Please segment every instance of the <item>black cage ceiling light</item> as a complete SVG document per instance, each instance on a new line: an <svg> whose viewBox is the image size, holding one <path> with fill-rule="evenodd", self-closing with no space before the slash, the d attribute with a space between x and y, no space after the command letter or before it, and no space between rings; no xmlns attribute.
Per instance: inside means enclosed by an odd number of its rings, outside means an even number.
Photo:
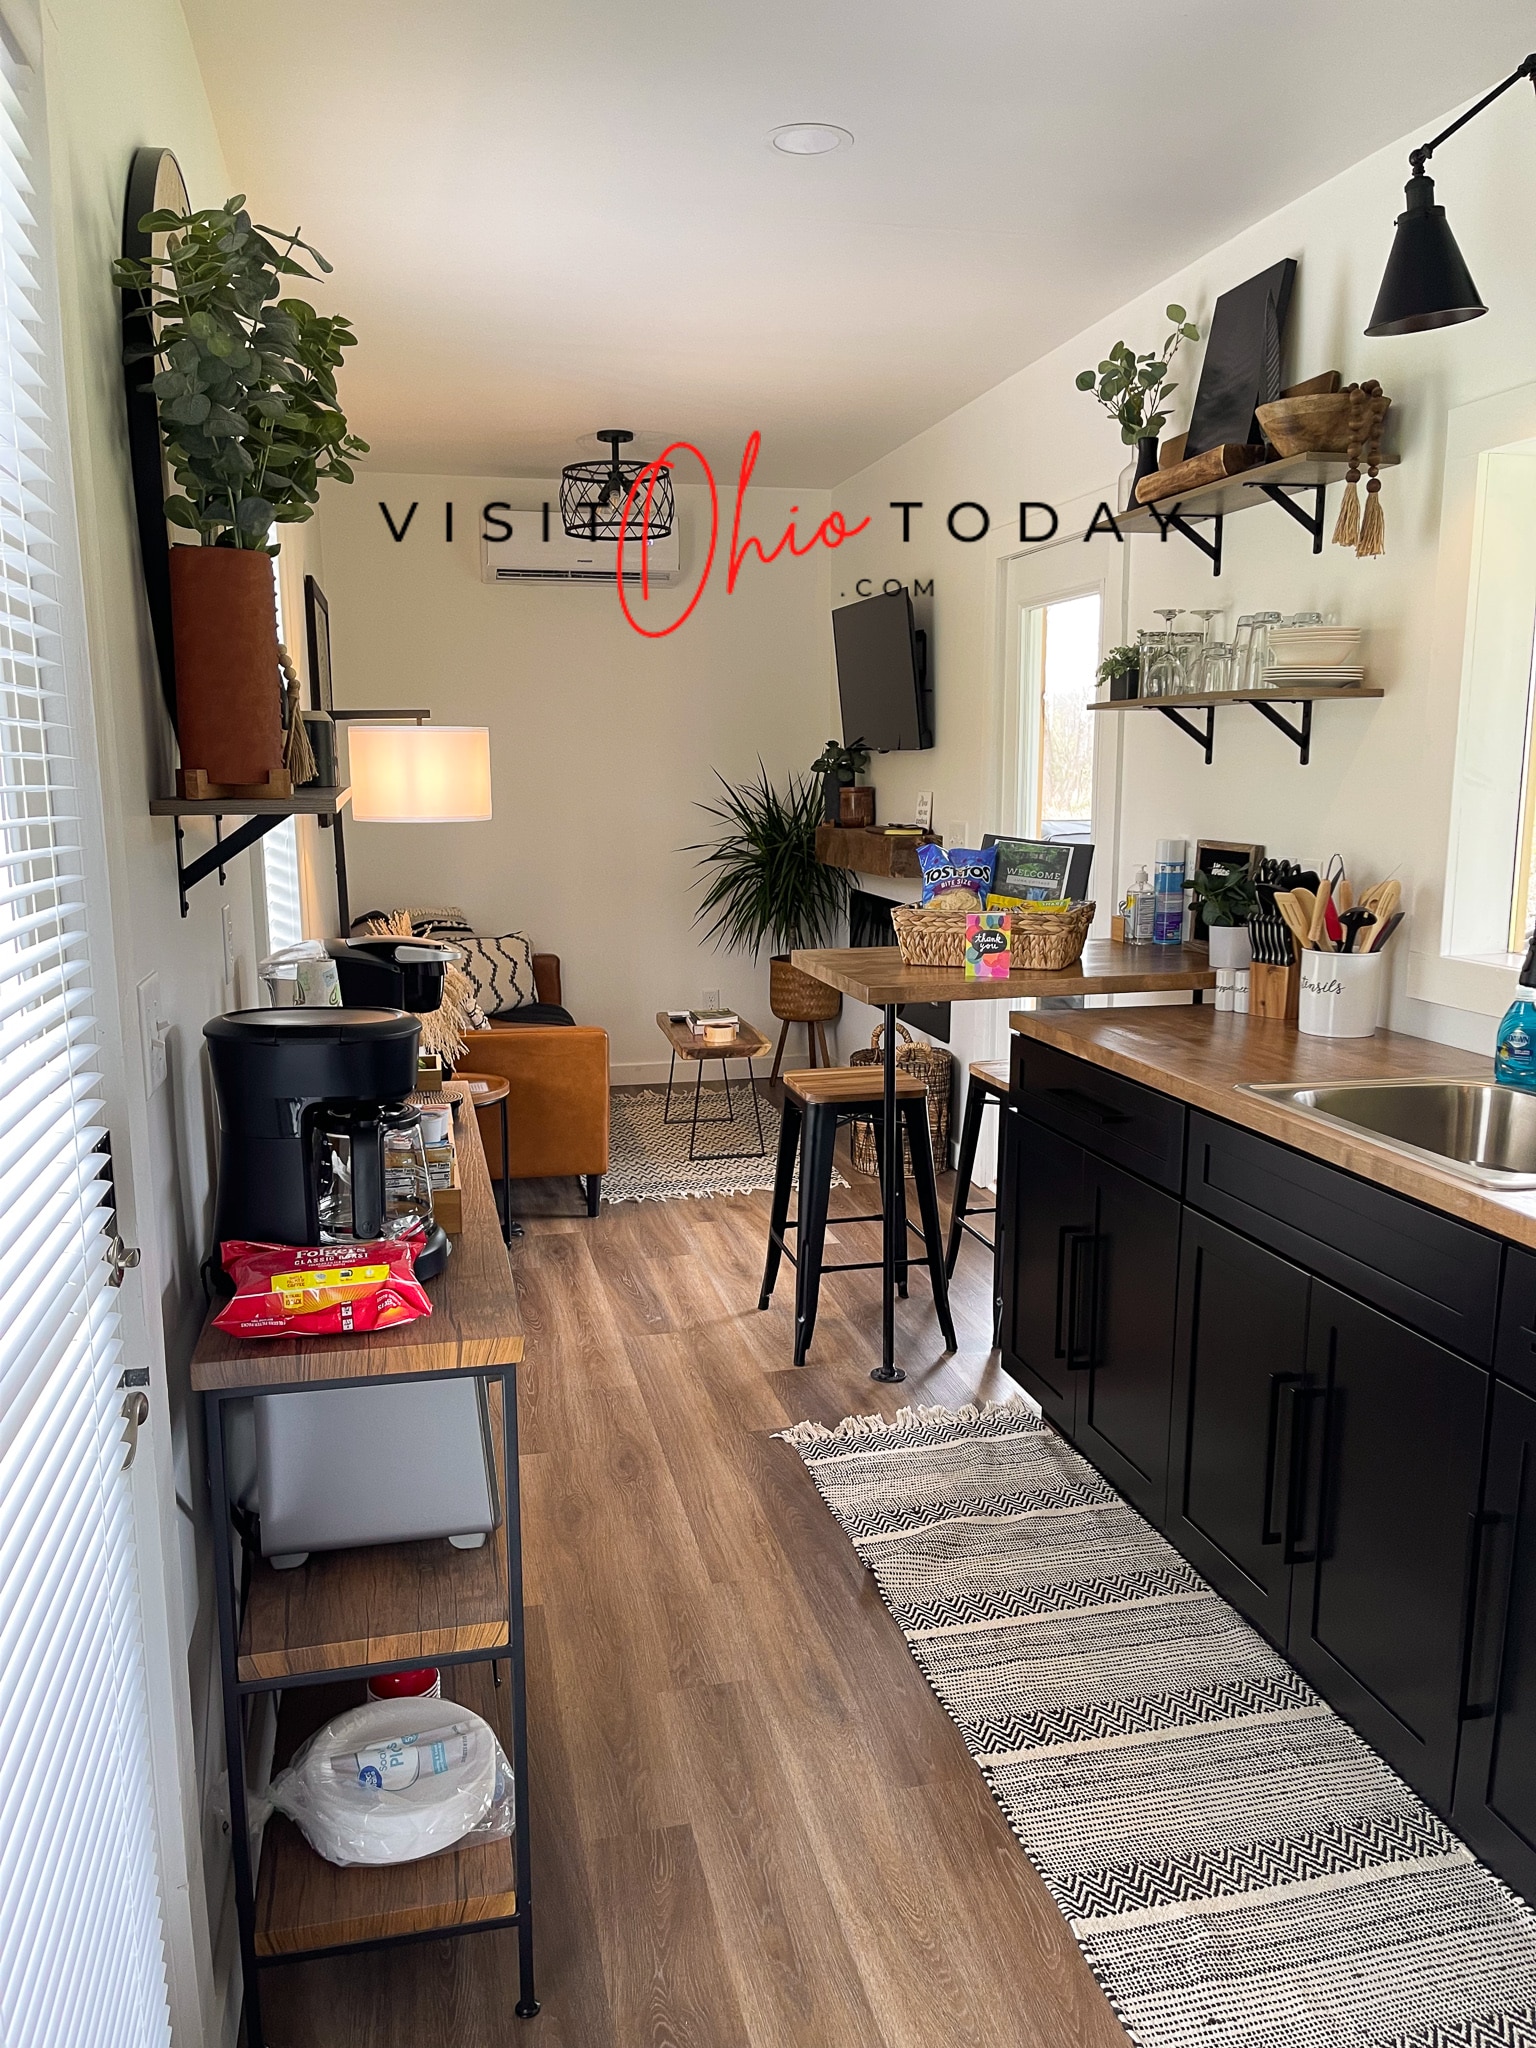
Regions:
<svg viewBox="0 0 1536 2048"><path fill-rule="evenodd" d="M594 437L610 446L610 460L575 463L563 468L560 491L562 525L568 537L585 540L618 539L625 502L635 482L649 466L620 460L620 449L635 438L629 430L602 429ZM671 470L663 465L652 472L634 500L626 530L626 539L654 541L670 534L675 517ZM649 493L649 520L645 514Z"/></svg>
<svg viewBox="0 0 1536 2048"><path fill-rule="evenodd" d="M1406 210L1397 218L1395 238L1366 335L1383 336L1429 330L1473 319L1486 312L1445 216L1445 209L1435 202L1433 183L1423 166L1434 150L1522 79L1536 84L1536 55L1530 55L1519 68L1437 136L1410 154L1411 177L1406 187Z"/></svg>

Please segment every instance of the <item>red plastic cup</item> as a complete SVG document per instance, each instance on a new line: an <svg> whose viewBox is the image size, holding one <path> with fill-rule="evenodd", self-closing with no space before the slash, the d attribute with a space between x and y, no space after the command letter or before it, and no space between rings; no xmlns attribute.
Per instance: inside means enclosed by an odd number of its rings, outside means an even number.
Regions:
<svg viewBox="0 0 1536 2048"><path fill-rule="evenodd" d="M367 1694L370 1699L441 1698L441 1672L435 1667L425 1667L413 1670L378 1674L367 1679Z"/></svg>

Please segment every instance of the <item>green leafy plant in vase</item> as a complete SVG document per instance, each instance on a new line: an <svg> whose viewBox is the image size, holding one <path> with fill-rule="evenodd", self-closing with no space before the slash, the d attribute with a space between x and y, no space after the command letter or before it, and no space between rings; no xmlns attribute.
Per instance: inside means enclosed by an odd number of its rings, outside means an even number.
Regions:
<svg viewBox="0 0 1536 2048"><path fill-rule="evenodd" d="M1210 948L1210 965L1217 969L1242 969L1249 965L1252 957L1247 930L1248 921L1259 904L1254 882L1246 867L1214 874L1199 869L1185 882L1199 907Z"/></svg>
<svg viewBox="0 0 1536 2048"><path fill-rule="evenodd" d="M869 751L860 738L846 745L829 738L817 760L811 764L811 773L822 776L822 822L836 824L839 819L839 792L842 787L853 787L859 774L867 770L870 758Z"/></svg>
<svg viewBox="0 0 1536 2048"><path fill-rule="evenodd" d="M1136 355L1124 341L1117 341L1095 370L1080 371L1075 381L1077 390L1092 394L1118 424L1122 441L1137 450L1135 473L1129 489L1128 505L1136 504L1136 483L1157 468L1157 440L1168 419L1167 402L1178 386L1167 377L1182 342L1199 340L1199 331L1182 306L1170 304L1164 309L1171 328L1160 350Z"/></svg>
<svg viewBox="0 0 1536 2048"><path fill-rule="evenodd" d="M715 839L685 849L698 855L705 892L695 916L712 942L757 960L765 946L770 948L770 1008L781 1022L817 1023L836 1017L842 1000L837 991L794 968L787 957L793 949L813 947L834 936L846 908L850 884L848 871L823 864L815 852L822 793L815 781L789 776L782 790L775 789L760 761L756 778L737 785L716 774L725 794L719 802L697 806L722 828Z"/></svg>
<svg viewBox="0 0 1536 2048"><path fill-rule="evenodd" d="M1096 673L1097 681L1107 687L1110 701L1125 701L1137 697L1139 686L1140 652L1137 646L1123 645L1111 649L1099 663Z"/></svg>
<svg viewBox="0 0 1536 2048"><path fill-rule="evenodd" d="M352 458L367 452L367 443L352 434L338 400L336 373L355 337L348 321L283 293L285 279L314 277L294 253L301 250L325 273L332 266L298 236L255 225L238 194L219 207L187 212L156 210L139 220L140 231L163 240L163 254L114 261L113 282L131 297L127 316L144 334L125 351L129 363L144 363L175 490L165 501L166 519L201 542L170 549L178 738L184 773L198 771L218 790L269 785L282 773L282 717L271 565L272 527L313 517L322 481L353 482Z"/></svg>

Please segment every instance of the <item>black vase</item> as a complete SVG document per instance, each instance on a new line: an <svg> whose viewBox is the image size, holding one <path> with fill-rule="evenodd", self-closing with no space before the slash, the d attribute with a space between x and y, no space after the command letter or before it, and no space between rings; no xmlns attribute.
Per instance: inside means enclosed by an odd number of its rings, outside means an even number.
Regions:
<svg viewBox="0 0 1536 2048"><path fill-rule="evenodd" d="M1132 509L1138 504L1137 487L1143 478L1157 471L1158 465L1158 440L1156 436L1146 436L1137 440L1135 470L1130 482L1126 509Z"/></svg>
<svg viewBox="0 0 1536 2048"><path fill-rule="evenodd" d="M823 823L839 824L840 814L840 789L844 785L843 780L836 771L826 771L822 777L823 800Z"/></svg>

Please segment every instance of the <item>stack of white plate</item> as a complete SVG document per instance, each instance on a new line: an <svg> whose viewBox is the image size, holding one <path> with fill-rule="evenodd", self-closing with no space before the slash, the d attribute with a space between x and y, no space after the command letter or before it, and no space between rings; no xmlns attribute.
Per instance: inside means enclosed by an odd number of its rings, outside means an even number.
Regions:
<svg viewBox="0 0 1536 2048"><path fill-rule="evenodd" d="M1360 657L1363 629L1340 626L1315 625L1271 628L1269 638L1270 662L1263 671L1263 681L1269 688L1303 684L1347 687L1363 682L1365 673Z"/></svg>

